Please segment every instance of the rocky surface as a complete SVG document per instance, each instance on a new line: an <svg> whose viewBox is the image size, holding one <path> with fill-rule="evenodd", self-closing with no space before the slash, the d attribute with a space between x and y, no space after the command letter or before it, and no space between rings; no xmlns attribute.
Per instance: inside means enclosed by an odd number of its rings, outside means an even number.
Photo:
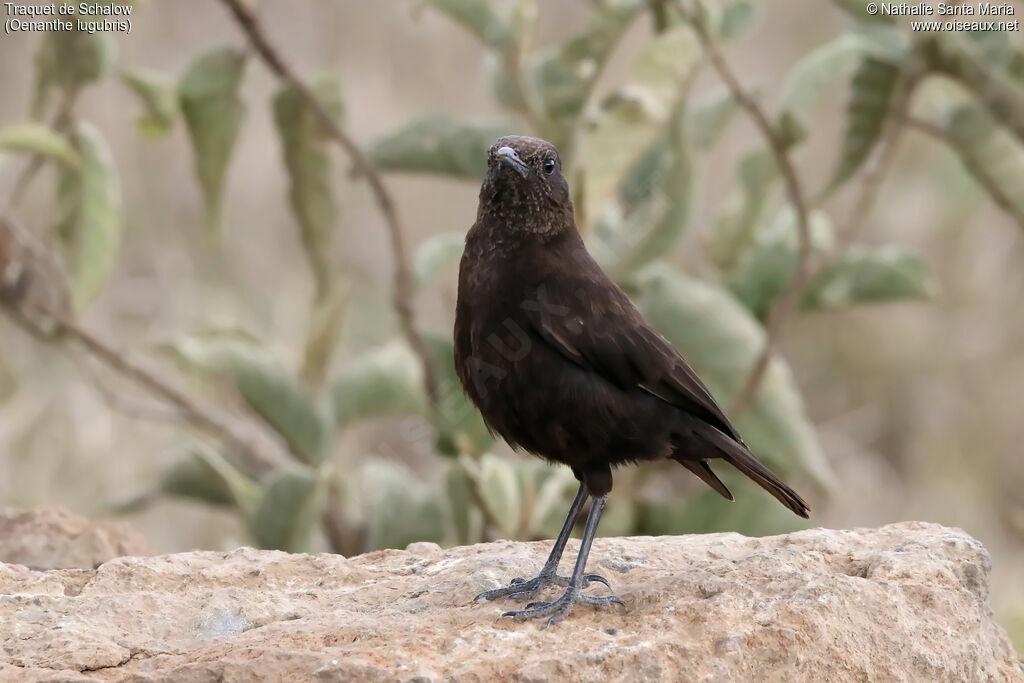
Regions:
<svg viewBox="0 0 1024 683"><path fill-rule="evenodd" d="M674 537L597 539L590 569L606 575L629 609L602 613L580 606L565 622L549 628L498 618L504 604L471 602L475 594L537 571L551 544L502 542L442 550L434 544L414 544L404 551L380 551L348 559L330 555L297 555L244 548L228 553L204 552L112 560L95 569L40 571L0 564L0 680L131 681L356 680L691 680L1024 681L1024 669L1002 629L993 622L988 602L989 554L962 530L905 522L875 530L836 531L817 529L759 540L734 534Z"/></svg>
<svg viewBox="0 0 1024 683"><path fill-rule="evenodd" d="M114 558L129 555L153 555L149 545L139 532L127 524L96 522L74 515L62 507L25 511L10 509L0 510L0 562L23 565L35 569L47 569L94 568Z"/></svg>

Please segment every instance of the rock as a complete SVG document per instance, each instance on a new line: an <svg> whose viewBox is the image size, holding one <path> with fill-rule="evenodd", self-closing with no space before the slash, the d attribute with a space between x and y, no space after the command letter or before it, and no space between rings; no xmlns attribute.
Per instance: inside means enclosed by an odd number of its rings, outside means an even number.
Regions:
<svg viewBox="0 0 1024 683"><path fill-rule="evenodd" d="M8 509L0 511L0 562L23 565L36 569L94 568L114 558L129 555L150 555L154 552L138 531L124 523L94 522L74 515L65 509L59 507L28 511Z"/></svg>
<svg viewBox="0 0 1024 683"><path fill-rule="evenodd" d="M502 542L447 549L419 542L408 551L379 551L348 559L331 555L298 555L244 548L228 553L194 552L155 557L114 559L93 570L34 571L18 566L0 566L0 680L128 680L135 681L278 680L313 681L658 680L727 681L735 680L1024 681L1024 667L993 617L987 600L990 557L982 545L961 530L921 523L902 523L875 530L836 531L817 529L769 538L748 538L735 534L648 538L605 538L595 541L590 568L605 573L629 609L601 612L579 606L567 620L551 628L499 618L501 610L515 603L472 603L476 593L537 572L551 544Z"/></svg>

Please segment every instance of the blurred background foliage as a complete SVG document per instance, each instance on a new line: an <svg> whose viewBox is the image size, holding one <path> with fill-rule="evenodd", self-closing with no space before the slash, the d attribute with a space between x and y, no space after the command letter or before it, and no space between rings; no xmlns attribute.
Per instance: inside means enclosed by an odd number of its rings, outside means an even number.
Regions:
<svg viewBox="0 0 1024 683"><path fill-rule="evenodd" d="M779 162L781 153L797 167L809 229L808 278L755 396L735 411L736 424L756 453L807 496L819 526L865 526L914 517L965 527L995 554L995 610L1024 644L1024 532L1021 400L1024 378L1024 42L1019 32L912 33L907 24L862 16L862 3L618 0L432 0L380 3L255 3L252 8L273 44L321 103L315 112L301 90L264 67L222 5L185 1L135 4L132 35L63 33L9 36L0 42L0 220L0 299L0 500L23 508L60 502L85 513L129 516L164 551L253 543L263 547L351 554L423 540L455 545L496 538L536 539L553 537L576 487L571 472L504 452L457 386L451 359L456 267L491 141L508 132L543 136L560 146L581 226L592 252L699 371L723 406L736 401L765 342L765 322L800 265L800 217ZM755 487L723 472L738 501L731 505L672 464L618 471L602 534L778 533L802 524ZM337 145L324 117L351 134L380 175L400 217L408 263L403 264L358 164ZM769 120L772 140L758 130L706 51L695 25L711 40ZM94 331L115 361L45 323L54 309ZM186 409L121 367L128 357L188 397ZM412 309L424 345L411 344L401 307ZM54 257L32 259L31 242ZM405 288L390 274L407 265Z"/></svg>

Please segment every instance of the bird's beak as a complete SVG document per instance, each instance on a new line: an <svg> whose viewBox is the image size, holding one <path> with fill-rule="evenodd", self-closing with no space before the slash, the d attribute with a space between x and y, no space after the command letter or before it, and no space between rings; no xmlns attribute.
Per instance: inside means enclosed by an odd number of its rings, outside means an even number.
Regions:
<svg viewBox="0 0 1024 683"><path fill-rule="evenodd" d="M529 172L529 167L519 156L515 150L507 146L503 146L495 152L496 158L501 162L509 166L524 178Z"/></svg>

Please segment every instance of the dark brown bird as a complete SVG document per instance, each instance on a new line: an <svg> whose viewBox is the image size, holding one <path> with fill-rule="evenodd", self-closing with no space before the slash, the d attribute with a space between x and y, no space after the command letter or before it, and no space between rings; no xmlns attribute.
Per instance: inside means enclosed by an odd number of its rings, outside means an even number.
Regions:
<svg viewBox="0 0 1024 683"><path fill-rule="evenodd" d="M529 603L524 610L504 613L519 619L547 616L550 624L564 619L576 602L602 607L623 603L615 596L594 597L580 592L590 582L608 583L601 576L585 574L586 561L612 482L611 467L640 461L674 459L730 501L733 497L707 462L718 458L738 468L800 517L808 517L809 508L802 498L756 459L694 371L664 337L652 328L623 292L591 258L574 223L573 206L556 147L544 140L511 135L498 140L489 150L487 174L480 192L477 219L468 233L460 268L454 339L455 366L464 388L490 427L512 446L569 466L581 485L552 551L540 574L531 580L516 579L507 587L482 593L476 599L529 598L551 583L569 586L556 601ZM589 496L593 499L573 573L568 579L557 575L557 567L576 518Z"/></svg>

